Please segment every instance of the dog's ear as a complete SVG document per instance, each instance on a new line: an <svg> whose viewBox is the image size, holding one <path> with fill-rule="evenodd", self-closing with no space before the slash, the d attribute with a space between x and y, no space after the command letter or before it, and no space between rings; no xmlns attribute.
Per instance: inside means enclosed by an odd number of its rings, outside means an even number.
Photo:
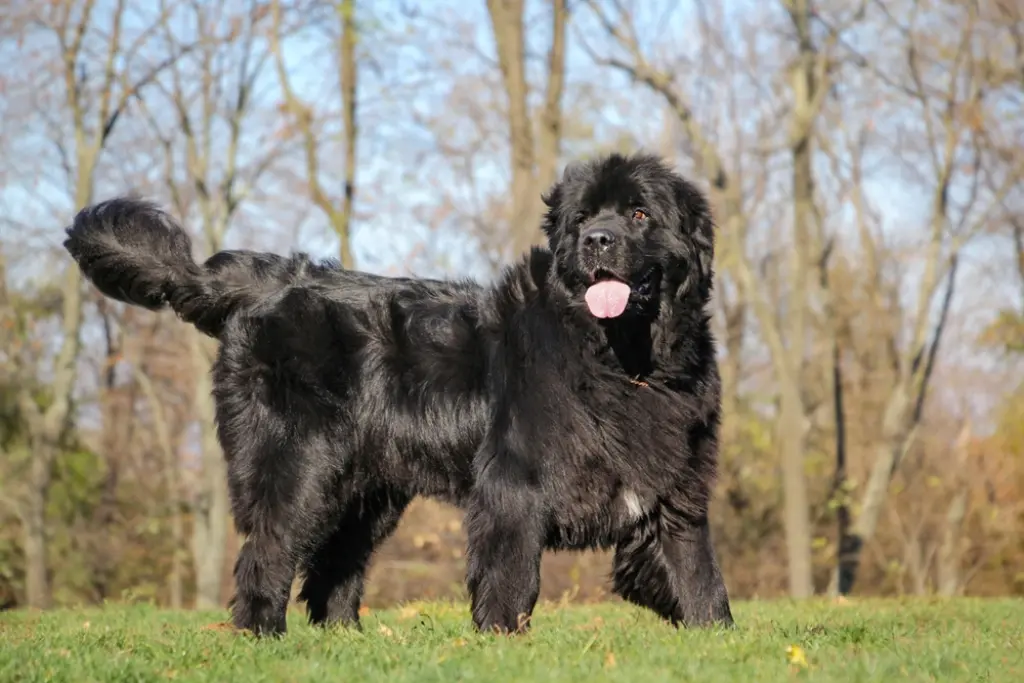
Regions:
<svg viewBox="0 0 1024 683"><path fill-rule="evenodd" d="M691 251L689 262L690 270L677 292L677 297L681 298L695 291L702 301L710 298L713 281L713 265L715 246L715 226L713 213L705 196L698 188L682 178L677 178L675 185L676 200L680 211L680 229L683 238Z"/></svg>
<svg viewBox="0 0 1024 683"><path fill-rule="evenodd" d="M562 179L562 183L568 183L572 181L586 176L590 165L586 162L581 160L571 160L566 166L563 171Z"/></svg>
<svg viewBox="0 0 1024 683"><path fill-rule="evenodd" d="M542 196L542 200L548 208L542 226L545 233L549 238L553 237L557 230L560 218L559 211L564 195L564 185L584 175L586 171L586 165L583 161L573 160L568 163L563 171L561 179L555 182Z"/></svg>
<svg viewBox="0 0 1024 683"><path fill-rule="evenodd" d="M542 229L549 239L553 238L558 229L559 215L559 207L561 203L562 193L562 187L560 182L556 182L547 192L542 195L542 199L547 208L544 216L542 220Z"/></svg>

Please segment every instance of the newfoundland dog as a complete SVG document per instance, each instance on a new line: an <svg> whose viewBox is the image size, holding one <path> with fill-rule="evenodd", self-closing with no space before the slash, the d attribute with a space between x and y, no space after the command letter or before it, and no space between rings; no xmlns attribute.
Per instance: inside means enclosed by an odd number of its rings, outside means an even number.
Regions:
<svg viewBox="0 0 1024 683"><path fill-rule="evenodd" d="M364 576L374 550L392 533L413 496L432 496L464 509L472 618L479 630L526 631L539 591L539 571L543 549L614 548L614 592L678 625L732 624L729 601L709 535L708 506L716 466L721 387L707 309L712 287L713 220L700 191L651 155L615 156L571 164L545 197L548 249L533 249L488 287L468 282L380 277L341 269L336 263L239 250L222 251L197 265L184 228L154 205L134 198L118 198L81 210L64 244L88 279L107 297L155 310L166 307L220 343L213 376L219 438L226 456L233 521L246 537L235 567L237 590L231 604L234 625L261 634L282 634L291 584L298 571L311 623L357 625Z"/></svg>

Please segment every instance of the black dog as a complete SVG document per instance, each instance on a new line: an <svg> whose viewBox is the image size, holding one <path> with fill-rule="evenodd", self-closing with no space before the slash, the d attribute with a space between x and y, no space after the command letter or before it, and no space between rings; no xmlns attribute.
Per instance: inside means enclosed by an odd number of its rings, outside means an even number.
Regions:
<svg viewBox="0 0 1024 683"><path fill-rule="evenodd" d="M307 257L224 250L198 266L185 231L152 204L120 198L85 209L76 217L65 245L90 280L108 297L153 309L167 307L221 343L213 372L219 436L226 455L234 523L247 537L235 567L237 593L232 603L234 625L263 634L284 632L288 593L297 569L305 575L302 592L312 623L357 623L364 575L373 550L394 530L407 504L415 495L434 496L466 510L468 581L474 623L482 630L524 631L537 599L542 550L614 547L614 591L682 625L732 624L729 601L709 535L707 512L716 465L720 386L707 308L712 286L713 222L701 192L652 156L614 157L571 165L545 198L550 250L534 249L487 289L472 283L377 277L312 262Z"/></svg>

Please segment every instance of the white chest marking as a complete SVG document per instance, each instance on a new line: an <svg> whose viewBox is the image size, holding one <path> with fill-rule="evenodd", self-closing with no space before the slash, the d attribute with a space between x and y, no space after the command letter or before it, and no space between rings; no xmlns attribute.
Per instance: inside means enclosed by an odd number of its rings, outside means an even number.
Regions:
<svg viewBox="0 0 1024 683"><path fill-rule="evenodd" d="M627 489L621 493L621 499L627 518L632 521L638 521L644 516L645 510L641 500L633 490Z"/></svg>

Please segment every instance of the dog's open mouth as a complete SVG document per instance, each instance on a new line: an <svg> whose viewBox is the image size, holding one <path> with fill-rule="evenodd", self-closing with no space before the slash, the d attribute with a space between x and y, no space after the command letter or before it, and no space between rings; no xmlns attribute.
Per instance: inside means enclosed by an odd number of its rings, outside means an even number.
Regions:
<svg viewBox="0 0 1024 683"><path fill-rule="evenodd" d="M646 297L650 295L652 288L653 271L648 271L633 287L618 276L608 271L598 269L591 278L593 282L587 289L585 295L585 303L593 316L604 319L619 317L624 313L629 302L630 295L634 293L640 297Z"/></svg>

